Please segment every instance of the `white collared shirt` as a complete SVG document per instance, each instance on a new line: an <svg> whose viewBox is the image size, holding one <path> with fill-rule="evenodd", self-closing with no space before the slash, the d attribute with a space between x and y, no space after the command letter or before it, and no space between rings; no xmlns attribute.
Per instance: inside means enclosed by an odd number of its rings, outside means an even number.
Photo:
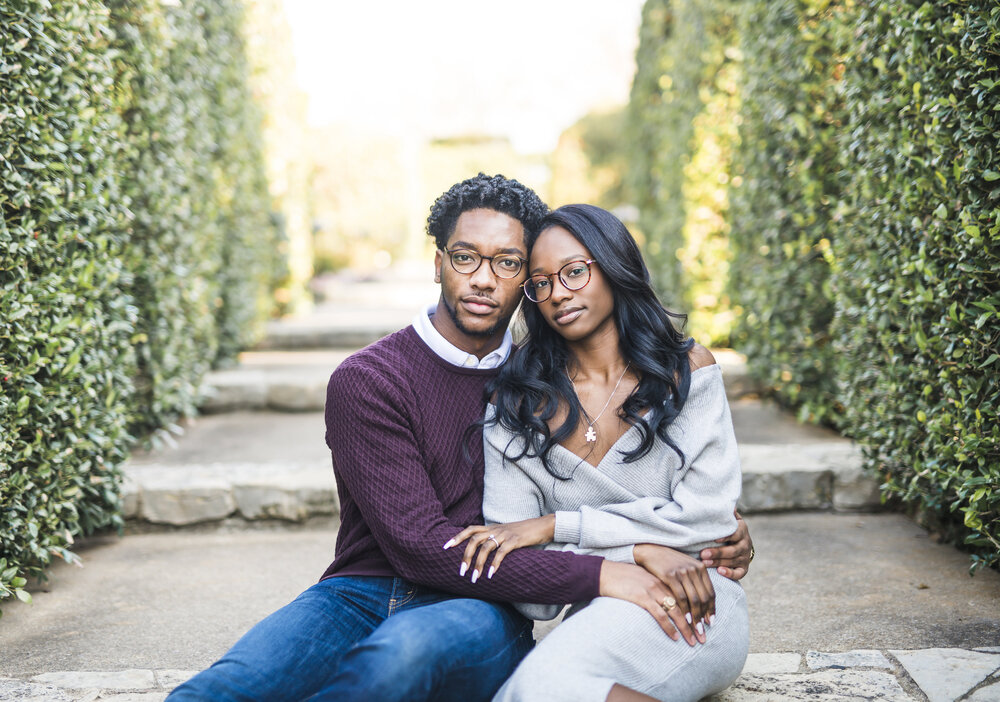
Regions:
<svg viewBox="0 0 1000 702"><path fill-rule="evenodd" d="M477 356L462 350L452 344L433 326L430 317L437 309L437 302L422 309L416 316L413 322L413 327L422 340L441 358L451 364L464 368L491 369L499 367L507 360L513 345L512 336L509 330L505 331L503 339L499 347L485 356L480 360Z"/></svg>

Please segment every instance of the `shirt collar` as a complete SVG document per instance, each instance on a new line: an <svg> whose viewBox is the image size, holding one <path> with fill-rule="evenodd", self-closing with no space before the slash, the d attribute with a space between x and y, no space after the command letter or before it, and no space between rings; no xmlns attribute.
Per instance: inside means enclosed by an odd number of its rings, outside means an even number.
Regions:
<svg viewBox="0 0 1000 702"><path fill-rule="evenodd" d="M416 316L413 322L414 329L420 337L437 355L450 364L464 368L487 369L497 368L507 360L513 345L512 337L509 330L505 330L504 336L500 346L495 350L480 359L475 355L462 350L452 344L434 327L430 317L437 310L437 303L424 307Z"/></svg>

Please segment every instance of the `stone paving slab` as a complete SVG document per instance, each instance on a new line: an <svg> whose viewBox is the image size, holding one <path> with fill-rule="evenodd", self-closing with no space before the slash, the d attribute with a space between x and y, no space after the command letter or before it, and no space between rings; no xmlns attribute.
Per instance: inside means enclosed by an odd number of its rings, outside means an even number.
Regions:
<svg viewBox="0 0 1000 702"><path fill-rule="evenodd" d="M975 666L974 675L944 689L948 695L963 684L973 699L997 701L1000 660L1000 573L986 571L969 578L967 554L933 542L924 531L899 514L844 514L828 513L761 514L748 518L758 554L744 583L750 607L751 652L741 680L723 700L797 699L800 690L842 694L841 699L860 699L855 688L896 692L886 674L913 700L926 701L937 685ZM84 569L57 562L46 585L32 585L34 605L6 601L0 627L0 676L13 679L0 685L0 700L31 699L26 683L50 687L66 678L51 673L152 671L158 688L119 690L113 694L159 694L216 659L252 625L314 583L333 556L336 520L299 527L183 530L91 539L78 545ZM92 694L98 683L91 679L79 694ZM5 684L23 690L4 697ZM78 699L68 695L49 699Z"/></svg>
<svg viewBox="0 0 1000 702"><path fill-rule="evenodd" d="M136 452L124 467L125 518L156 524L180 526L233 518L249 520L276 519L300 522L318 515L336 514L338 510L329 453L324 440L325 429L322 412L293 413L240 411L202 416L182 425L183 435L153 451ZM856 446L830 430L800 424L769 402L744 397L731 403L743 470L743 495L739 504L744 513L807 509L872 510L881 506L876 481L861 472L861 456Z"/></svg>
<svg viewBox="0 0 1000 702"><path fill-rule="evenodd" d="M123 490L125 518L161 525L183 526L234 518L249 520L276 519L302 523L312 517L339 514L339 507L333 475L327 455L313 462L227 462L197 463L147 462L125 464ZM815 445L778 447L742 444L740 450L743 473L743 493L738 506L746 514L780 510L841 509L872 509L879 505L877 483L854 467L855 453L850 447ZM865 500L837 498L845 494L864 494Z"/></svg>
<svg viewBox="0 0 1000 702"><path fill-rule="evenodd" d="M209 372L203 381L201 410L206 413L228 412L237 410L322 411L324 407L326 386L331 372L356 349L382 337L377 337L365 343L347 344L351 339L344 339L345 348L298 350L249 351L240 354L237 367ZM723 368L728 397L733 400L760 392L760 386L749 376L743 356L729 349L714 349L713 353Z"/></svg>
<svg viewBox="0 0 1000 702"><path fill-rule="evenodd" d="M1000 654L941 648L907 651L853 651L831 654L812 651L802 654L750 654L742 674L730 688L707 699L711 702L762 702L776 700L842 701L846 700L904 702L952 702L962 699L984 702L1000 700ZM36 675L27 680L0 677L0 700L41 700L83 702L93 700L140 701L163 700L174 687L195 674L196 670L65 671Z"/></svg>

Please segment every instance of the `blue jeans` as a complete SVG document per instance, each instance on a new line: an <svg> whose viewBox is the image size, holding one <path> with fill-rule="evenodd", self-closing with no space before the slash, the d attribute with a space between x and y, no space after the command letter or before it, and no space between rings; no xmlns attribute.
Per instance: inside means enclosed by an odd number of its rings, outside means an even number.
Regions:
<svg viewBox="0 0 1000 702"><path fill-rule="evenodd" d="M255 625L219 661L175 689L168 698L172 702L258 700L489 700L533 645L530 622L508 605L458 597L391 577L345 576L329 578L307 589L297 599Z"/></svg>

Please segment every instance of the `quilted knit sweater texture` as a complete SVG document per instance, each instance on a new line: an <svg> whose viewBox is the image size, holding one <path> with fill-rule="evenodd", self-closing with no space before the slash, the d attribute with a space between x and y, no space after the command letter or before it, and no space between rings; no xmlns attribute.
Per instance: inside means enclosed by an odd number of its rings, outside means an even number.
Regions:
<svg viewBox="0 0 1000 702"><path fill-rule="evenodd" d="M598 596L602 558L565 552L520 549L507 556L502 567L492 579L481 577L475 584L459 574L463 548L443 549L443 545L470 524L482 524L483 474L482 431L466 436L466 429L484 414L483 387L498 371L460 368L444 361L424 343L410 326L350 356L332 373L328 386L325 415L327 444L331 450L341 509L341 523L334 560L322 577L345 575L396 576L453 594L484 599L557 604L589 599Z"/></svg>

